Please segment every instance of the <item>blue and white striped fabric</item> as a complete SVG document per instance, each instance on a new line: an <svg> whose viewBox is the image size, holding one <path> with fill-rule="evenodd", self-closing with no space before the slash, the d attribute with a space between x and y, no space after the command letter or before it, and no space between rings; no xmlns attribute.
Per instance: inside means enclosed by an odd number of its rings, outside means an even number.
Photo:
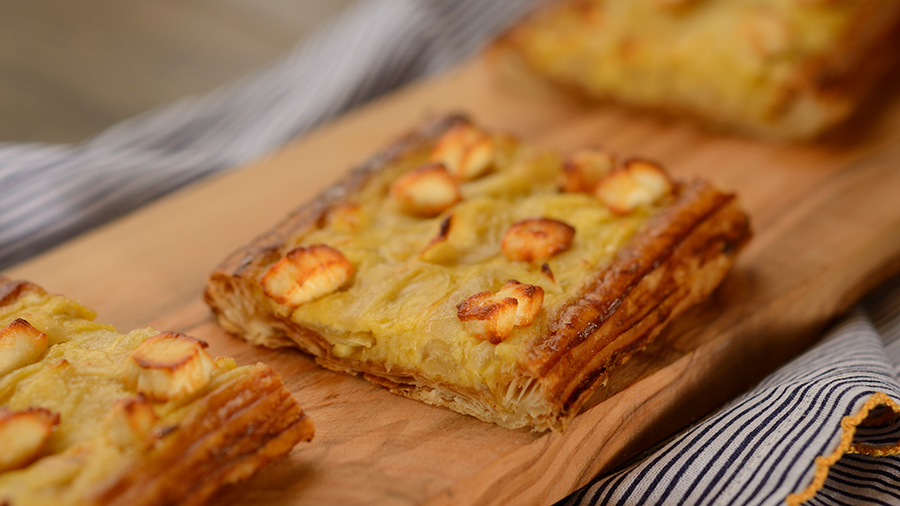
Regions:
<svg viewBox="0 0 900 506"><path fill-rule="evenodd" d="M78 146L0 145L0 269L202 177L248 162L323 121L405 82L438 71L474 53L492 36L530 7L534 0L371 0L354 6L303 45L273 65L206 96L189 98L120 124ZM821 489L807 504L900 504L900 458L891 455L900 437L896 402L900 397L900 280L894 281L841 322L820 345L781 369L749 392L626 467L599 479L562 502L567 505L622 504L779 504L804 498L821 485ZM852 429L872 407L876 424Z"/></svg>

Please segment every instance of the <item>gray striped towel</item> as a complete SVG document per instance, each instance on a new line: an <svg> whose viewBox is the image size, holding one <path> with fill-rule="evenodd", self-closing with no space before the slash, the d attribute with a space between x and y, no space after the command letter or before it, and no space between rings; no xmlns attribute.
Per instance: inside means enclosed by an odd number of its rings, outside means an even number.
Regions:
<svg viewBox="0 0 900 506"><path fill-rule="evenodd" d="M632 464L599 479L563 501L566 506L597 504L643 505L648 504L822 504L900 504L900 458L893 455L900 450L900 383L900 277L870 295L867 300L835 326L818 346L789 363L749 391Z"/></svg>
<svg viewBox="0 0 900 506"><path fill-rule="evenodd" d="M273 65L205 96L188 98L114 126L83 145L71 146L0 144L0 270L202 177L251 161L329 118L415 78L439 71L479 50L492 35L517 18L532 0L508 0L493 2L438 0L376 0L360 2Z"/></svg>
<svg viewBox="0 0 900 506"><path fill-rule="evenodd" d="M71 146L0 144L0 269L5 267L200 178L257 158L319 123L405 82L440 70L467 57L529 7L533 0L373 0L356 5L304 44L269 67L207 95L187 99L119 124L83 145ZM787 365L752 390L630 464L596 481L562 501L567 505L608 504L766 504L900 504L900 459L895 456L900 438L900 380L900 279L873 294L831 331L821 344Z"/></svg>

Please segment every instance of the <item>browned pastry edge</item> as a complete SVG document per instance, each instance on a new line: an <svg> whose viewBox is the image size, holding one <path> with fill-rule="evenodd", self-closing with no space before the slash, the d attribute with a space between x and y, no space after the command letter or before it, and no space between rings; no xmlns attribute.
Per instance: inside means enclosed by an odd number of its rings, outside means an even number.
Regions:
<svg viewBox="0 0 900 506"><path fill-rule="evenodd" d="M144 460L118 477L98 494L96 503L106 505L165 504L200 505L222 486L247 479L269 462L287 454L298 441L311 441L314 431L313 425L273 370L258 362L249 374L242 375L205 396L193 406L189 415L177 426L150 436L154 440L145 442L153 447Z"/></svg>
<svg viewBox="0 0 900 506"><path fill-rule="evenodd" d="M791 79L780 91L780 98L769 113L773 123L764 125L721 117L677 103L645 104L622 100L613 95L597 96L585 90L579 83L546 75L537 69L520 53L518 39L522 37L531 19L541 16L545 10L560 8L569 3L578 4L584 0L570 0L566 2L546 2L523 18L495 40L486 50L487 57L498 70L501 79L513 88L530 89L540 88L545 93L552 89L557 90L584 103L612 103L643 111L674 117L686 117L713 128L739 132L767 139L793 141L814 139L851 116L866 99L868 93L888 70L900 62L895 47L900 38L900 3L893 0L878 0L869 3L853 21L848 29L830 51L809 59L795 68ZM820 107L820 125L809 125L801 130L780 125L777 118L787 116L804 95Z"/></svg>
<svg viewBox="0 0 900 506"><path fill-rule="evenodd" d="M570 423L593 392L607 381L611 369L623 363L653 340L671 320L691 306L703 300L716 288L732 265L736 254L751 237L747 216L739 209L735 196L718 193L701 180L683 189L678 202L654 219L618 256L614 264L601 272L579 297L552 317L551 335L533 350L520 375L539 378L545 399L559 404L559 411L541 427L561 431ZM415 372L394 367L388 372L379 364L353 364L356 371L345 364L323 357L317 361L331 369L363 373L367 380L389 388L392 392L414 398L418 386L429 381ZM478 395L473 389L468 395Z"/></svg>
<svg viewBox="0 0 900 506"><path fill-rule="evenodd" d="M341 181L325 189L312 201L299 207L273 229L232 254L210 274L204 296L207 303L216 315L220 325L229 332L239 335L243 333L235 318L228 315L226 310L229 306L247 316L262 320L268 325L279 331L279 346L298 346L304 351L317 357L327 357L330 353L330 345L317 333L274 315L264 307L258 305L262 292L252 275L281 258L285 241L290 237L314 229L326 215L329 209L363 186L372 176L393 162L401 159L456 125L470 122L464 115L445 115L433 119L374 156L361 166L353 170ZM275 347L271 341L267 346Z"/></svg>
<svg viewBox="0 0 900 506"><path fill-rule="evenodd" d="M702 181L679 186L676 201L647 222L611 264L555 315L549 315L550 335L535 347L521 368L518 376L537 379L544 400L555 408L552 415L533 422L534 429L563 431L592 392L607 380L610 368L623 362L657 336L668 321L710 294L731 267L738 251L750 237L749 223L733 195L723 194ZM271 346L297 346L316 357L317 362L330 369L363 375L369 381L389 388L392 392L446 406L452 405L454 400L427 395L443 388L415 371L374 362L352 362L332 356L330 345L321 335L273 313L256 281L257 275L281 257L286 239L311 229L339 198L349 195L381 167L413 151L451 126L466 120L458 115L433 121L396 144L303 207L274 230L233 255L209 276L206 298L224 329L240 336L245 333L240 321L255 321L269 326L277 335L263 344ZM472 398L482 398L484 394L473 389L461 393Z"/></svg>
<svg viewBox="0 0 900 506"><path fill-rule="evenodd" d="M582 294L552 317L549 337L532 349L525 367L529 375L544 378L543 386L546 397L559 400L563 406L559 416L564 419L574 416L593 391L607 380L611 368L623 362L654 339L670 320L691 306L705 299L719 284L734 262L737 253L751 237L749 222L734 196L718 192L702 181L696 181L681 189L677 201L651 220L619 253L611 266L599 273Z"/></svg>
<svg viewBox="0 0 900 506"><path fill-rule="evenodd" d="M15 303L21 296L30 291L36 292L42 294L46 293L42 288L30 282L18 280L12 280L0 275L0 306L3 306Z"/></svg>
<svg viewBox="0 0 900 506"><path fill-rule="evenodd" d="M193 402L186 415L177 425L155 430L144 443L148 450L142 459L104 483L98 484L95 497L85 498L86 502L99 505L160 505L167 504L200 505L223 486L247 479L269 462L288 454L297 442L312 440L315 426L285 386L278 374L265 364L257 363L246 371ZM0 276L0 306L11 304L29 292L46 293L43 289L27 281L16 281Z"/></svg>
<svg viewBox="0 0 900 506"><path fill-rule="evenodd" d="M213 275L238 276L259 265L269 265L282 256L278 250L288 237L313 229L325 216L330 208L361 187L376 173L391 163L406 156L427 141L435 139L455 125L468 123L467 118L461 115L449 115L434 118L420 128L394 143L380 153L369 159L368 162L352 171L340 182L324 190L311 202L298 208L274 229L266 233L233 254L217 268Z"/></svg>

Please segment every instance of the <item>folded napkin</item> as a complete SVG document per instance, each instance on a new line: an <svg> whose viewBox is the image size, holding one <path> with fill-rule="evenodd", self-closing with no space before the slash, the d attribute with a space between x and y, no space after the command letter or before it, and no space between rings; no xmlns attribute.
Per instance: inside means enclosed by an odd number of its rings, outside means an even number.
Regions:
<svg viewBox="0 0 900 506"><path fill-rule="evenodd" d="M893 455L900 452L900 385L900 277L884 285L832 328L820 344L781 368L751 390L630 465L601 478L559 503L566 505L616 504L621 505L675 504L790 504L900 504L900 457Z"/></svg>
<svg viewBox="0 0 900 506"><path fill-rule="evenodd" d="M374 0L357 4L302 45L272 65L205 96L189 98L122 123L81 145L0 144L0 269L146 203L189 182L259 157L317 124L401 84L442 69L469 56L530 7L534 0ZM900 504L900 460L895 456L900 438L898 368L900 364L900 280L875 293L835 327L821 344L776 372L752 390L624 468L601 478L566 499L562 504L801 504Z"/></svg>

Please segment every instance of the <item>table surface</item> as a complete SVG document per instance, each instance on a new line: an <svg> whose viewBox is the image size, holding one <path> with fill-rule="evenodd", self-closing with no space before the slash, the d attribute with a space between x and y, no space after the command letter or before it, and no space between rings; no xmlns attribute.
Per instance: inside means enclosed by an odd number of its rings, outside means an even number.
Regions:
<svg viewBox="0 0 900 506"><path fill-rule="evenodd" d="M690 124L612 107L587 108L559 96L504 91L484 60L476 60L438 77L415 84L321 128L258 163L190 187L7 271L12 277L25 278L99 309L99 319L125 330L144 325L187 332L209 341L214 353L235 355L241 363L264 360L280 372L317 424L318 437L242 486L225 491L218 499L234 504L366 504L458 504L549 503L682 427L740 391L810 344L824 324L900 266L900 92L900 77L893 76L862 115L821 142L809 145L781 145L706 132ZM320 369L307 357L289 350L273 351L252 347L222 332L200 300L206 275L232 251L273 225L294 207L430 115L442 111L463 111L488 128L505 130L539 144L564 150L599 144L624 155L640 155L662 161L677 178L705 177L725 189L738 190L756 233L719 291L708 301L679 318L658 340L615 373L563 436L512 431L392 395L357 378Z"/></svg>

